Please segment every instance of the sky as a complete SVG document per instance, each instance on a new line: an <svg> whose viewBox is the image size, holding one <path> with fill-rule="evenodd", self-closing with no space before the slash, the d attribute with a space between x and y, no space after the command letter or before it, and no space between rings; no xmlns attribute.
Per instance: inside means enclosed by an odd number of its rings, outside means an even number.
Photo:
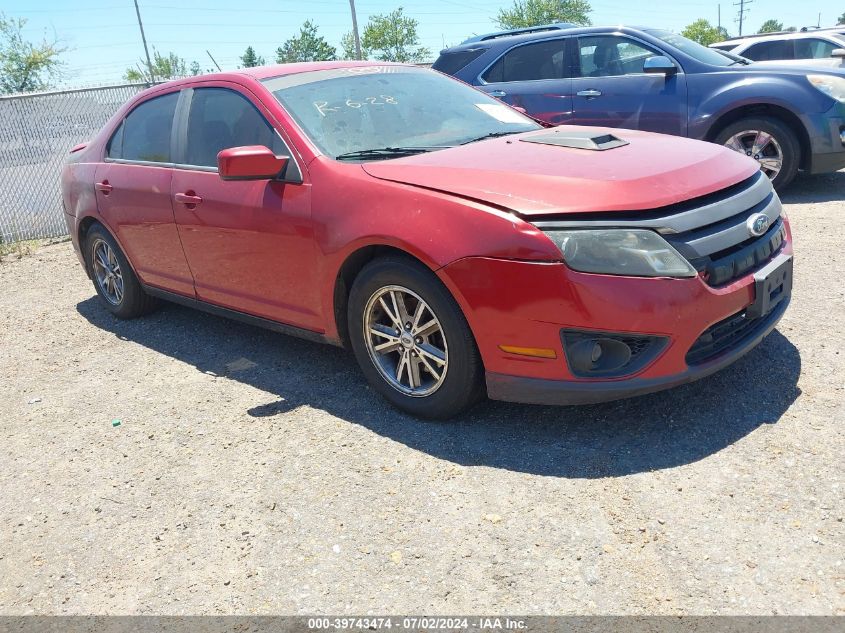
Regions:
<svg viewBox="0 0 845 633"><path fill-rule="evenodd" d="M223 70L236 68L247 45L252 45L269 63L275 59L275 49L298 32L303 21L312 19L328 42L337 47L343 34L351 30L349 0L138 0L149 45L166 54L172 50L189 63L195 60L205 69L213 66L205 50L209 50ZM24 34L30 40L58 37L68 49L62 56L65 64L62 86L78 87L119 82L127 67L137 65L144 55L133 0L0 0L0 14L27 19ZM356 0L360 32L370 15L388 12L400 6L419 23L420 44L431 49L434 58L442 47L455 44L472 35L497 30L494 20L499 8L512 5L512 0L428 0L424 2L395 0ZM717 24L720 3L700 0L676 0L643 4L629 0L594 0L591 18L594 24L636 24L679 31L699 17ZM755 32L766 19L775 18L790 26L816 25L821 13L821 26L832 26L845 9L845 2L825 0L798 3L793 0L756 0L747 5L745 33ZM735 0L721 3L721 23L733 34L737 33Z"/></svg>

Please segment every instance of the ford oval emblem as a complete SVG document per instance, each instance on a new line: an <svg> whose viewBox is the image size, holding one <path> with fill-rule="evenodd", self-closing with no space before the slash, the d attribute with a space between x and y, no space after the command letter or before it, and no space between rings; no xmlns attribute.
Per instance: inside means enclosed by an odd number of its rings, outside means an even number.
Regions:
<svg viewBox="0 0 845 633"><path fill-rule="evenodd" d="M760 236L764 234L769 227L769 218L764 214L755 214L748 218L747 223L748 232L753 236Z"/></svg>

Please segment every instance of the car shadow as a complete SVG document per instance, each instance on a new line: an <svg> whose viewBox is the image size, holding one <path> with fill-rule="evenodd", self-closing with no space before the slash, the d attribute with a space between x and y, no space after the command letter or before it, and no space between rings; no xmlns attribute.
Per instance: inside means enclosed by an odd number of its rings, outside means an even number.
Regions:
<svg viewBox="0 0 845 633"><path fill-rule="evenodd" d="M802 363L797 349L777 330L737 363L706 379L665 392L607 404L572 407L543 407L485 401L455 421L438 423L422 422L392 409L377 393L369 389L351 353L335 347L300 340L172 304L141 320L121 321L108 313L95 296L76 305L79 313L97 328L188 364L205 373L227 377L275 395L266 402L245 412L259 420L308 405L434 456L462 465L480 465L539 475L573 478L614 477L678 466L706 458L746 436L761 425L776 423L800 393L797 385Z"/></svg>
<svg viewBox="0 0 845 633"><path fill-rule="evenodd" d="M814 175L799 175L780 196L784 203L797 204L803 204L839 201L845 200L845 171Z"/></svg>

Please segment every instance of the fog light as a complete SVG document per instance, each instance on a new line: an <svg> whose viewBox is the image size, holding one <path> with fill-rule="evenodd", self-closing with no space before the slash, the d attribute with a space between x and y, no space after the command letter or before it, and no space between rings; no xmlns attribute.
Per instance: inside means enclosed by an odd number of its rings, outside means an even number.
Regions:
<svg viewBox="0 0 845 633"><path fill-rule="evenodd" d="M581 377L617 377L632 374L643 368L658 356L668 343L668 337L642 335L622 333L596 332L577 330L563 330L561 334L566 358L572 374Z"/></svg>

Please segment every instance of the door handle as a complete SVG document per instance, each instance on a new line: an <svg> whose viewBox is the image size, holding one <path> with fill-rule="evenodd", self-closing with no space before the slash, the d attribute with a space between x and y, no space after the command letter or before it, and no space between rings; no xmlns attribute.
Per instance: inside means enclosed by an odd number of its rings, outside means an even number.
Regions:
<svg viewBox="0 0 845 633"><path fill-rule="evenodd" d="M580 97L593 98L601 96L603 92L593 89L588 90L583 90L576 93L576 95Z"/></svg>
<svg viewBox="0 0 845 633"><path fill-rule="evenodd" d="M507 92L500 90L495 90L488 93L488 94L493 97L499 98L507 96Z"/></svg>
<svg viewBox="0 0 845 633"><path fill-rule="evenodd" d="M105 181L95 183L95 189L101 192L105 195L107 195L113 190L113 186L109 184L107 180L103 180Z"/></svg>
<svg viewBox="0 0 845 633"><path fill-rule="evenodd" d="M189 206L194 206L199 204L202 202L202 198L191 191L183 193L177 193L173 196L175 201Z"/></svg>

